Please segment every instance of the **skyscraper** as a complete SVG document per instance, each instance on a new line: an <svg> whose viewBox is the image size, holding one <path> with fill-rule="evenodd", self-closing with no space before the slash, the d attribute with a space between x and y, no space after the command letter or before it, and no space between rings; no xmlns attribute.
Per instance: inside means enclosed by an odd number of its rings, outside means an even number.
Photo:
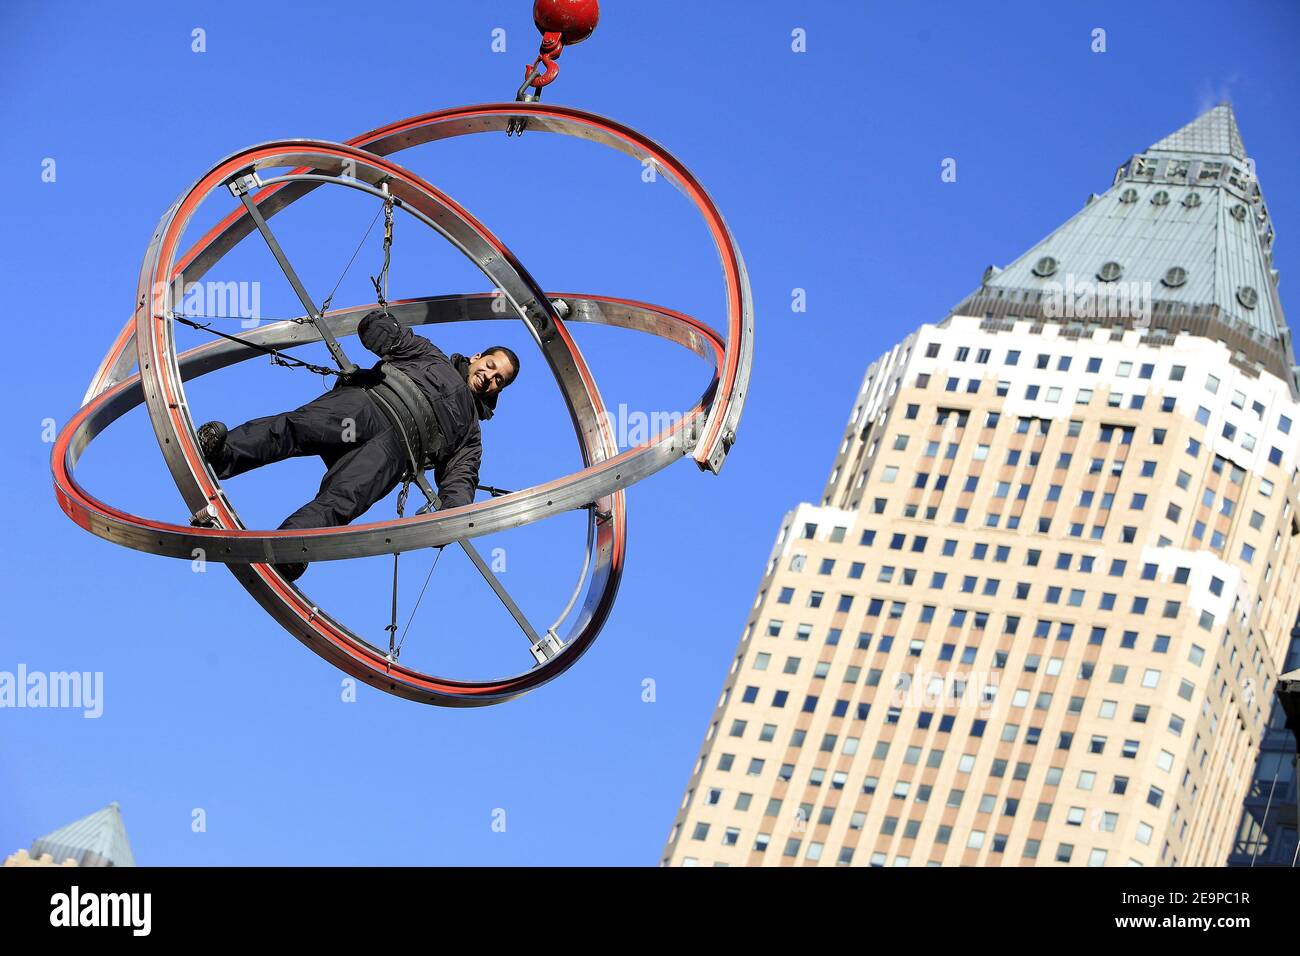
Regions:
<svg viewBox="0 0 1300 956"><path fill-rule="evenodd" d="M819 504L800 504L785 516L662 857L670 865L1224 865L1232 849L1300 599L1296 373L1271 258L1273 227L1230 107L1220 105L1121 165L1109 189L1004 269L989 267L980 286L938 324L924 325L868 368Z"/></svg>

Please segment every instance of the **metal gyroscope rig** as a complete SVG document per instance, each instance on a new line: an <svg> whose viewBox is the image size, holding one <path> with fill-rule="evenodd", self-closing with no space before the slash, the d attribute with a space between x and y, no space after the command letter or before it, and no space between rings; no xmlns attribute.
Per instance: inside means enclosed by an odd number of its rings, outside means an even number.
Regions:
<svg viewBox="0 0 1300 956"><path fill-rule="evenodd" d="M718 473L736 437L752 363L754 307L741 252L714 202L687 168L650 138L609 118L541 101L543 90L557 79L562 51L592 35L599 17L597 0L536 0L533 14L543 42L513 102L449 108L393 122L344 142L281 139L240 150L204 173L163 213L143 258L134 310L93 377L80 408L57 437L51 464L57 501L68 517L95 536L138 550L190 561L196 552L224 565L270 615L307 647L343 671L393 695L437 706L478 706L504 702L545 683L569 668L593 643L610 614L623 570L626 547L625 488L688 455L704 471ZM308 530L248 529L201 453L184 382L268 354L272 363L340 376L355 370L341 344L377 306L406 327L501 319L499 296L523 323L543 355L569 408L585 468L566 476L515 491L480 484L488 499L443 510L417 467L410 476L429 501L416 512L390 520ZM727 313L718 328L663 306L624 299L545 291L499 237L447 195L393 160L404 149L468 134L575 136L620 151L664 176L699 209L721 260ZM277 571L274 565L390 555L425 549L441 550L453 543L464 550L518 625L528 644L527 670L494 680L464 680L423 673L402 663L396 625L396 569L388 647L376 646L355 633ZM620 453L596 383L570 332L570 323L593 323L649 333L674 342L713 364L713 377L688 413L649 439ZM384 266L373 280L377 302L337 308L329 295L317 305L269 226L275 216L320 187L354 189L374 198L384 219ZM575 510L587 511L587 545L578 582L554 625L538 630L475 549L472 539ZM173 523L136 516L90 496L73 475L79 456L108 425L143 403L168 468L189 512L189 521ZM255 230L267 244L304 309L303 315L229 335L180 310L186 285L199 280ZM397 212L439 233L471 260L498 292L387 299L387 267ZM226 195L235 208L187 249L180 237L201 203ZM176 323L214 332L213 341L177 354L174 336ZM294 348L323 341L336 367L317 366L292 356Z"/></svg>

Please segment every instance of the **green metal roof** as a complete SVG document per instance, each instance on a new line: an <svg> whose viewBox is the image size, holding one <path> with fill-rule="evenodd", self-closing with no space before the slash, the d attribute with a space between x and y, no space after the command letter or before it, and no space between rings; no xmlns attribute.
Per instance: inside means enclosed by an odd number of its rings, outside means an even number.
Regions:
<svg viewBox="0 0 1300 956"><path fill-rule="evenodd" d="M1220 104L1204 113L1188 124L1153 145L1149 151L1227 155L1240 160L1246 160L1246 153L1231 106L1227 104Z"/></svg>
<svg viewBox="0 0 1300 956"><path fill-rule="evenodd" d="M1208 314L1246 336L1288 369L1293 363L1290 338L1277 294L1277 275L1272 266L1273 228L1231 107L1221 103L1122 164L1105 194L1091 197L1084 208L1004 269L990 269L978 295L1032 296L1063 284L1066 278L1104 285L1098 274L1106 263L1118 263L1121 273L1117 281L1149 284L1152 302ZM1056 265L1049 276L1035 273L1035 266L1049 257Z"/></svg>
<svg viewBox="0 0 1300 956"><path fill-rule="evenodd" d="M72 857L80 866L135 866L135 861L127 837L119 804L114 803L34 841L29 852L34 859L48 852L56 863L61 863Z"/></svg>

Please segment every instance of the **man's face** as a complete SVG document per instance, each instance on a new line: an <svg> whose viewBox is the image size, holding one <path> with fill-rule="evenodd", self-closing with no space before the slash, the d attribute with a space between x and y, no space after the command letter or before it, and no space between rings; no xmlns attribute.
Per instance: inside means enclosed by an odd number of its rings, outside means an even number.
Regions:
<svg viewBox="0 0 1300 956"><path fill-rule="evenodd" d="M516 370L504 354L497 352L491 352L486 354L478 353L471 357L468 374L468 384L472 391L480 395L488 396L497 394L512 381Z"/></svg>

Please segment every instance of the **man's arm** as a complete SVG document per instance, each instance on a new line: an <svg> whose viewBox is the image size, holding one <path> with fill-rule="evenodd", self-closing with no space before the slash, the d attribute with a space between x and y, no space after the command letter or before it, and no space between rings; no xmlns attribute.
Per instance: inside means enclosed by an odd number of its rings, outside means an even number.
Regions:
<svg viewBox="0 0 1300 956"><path fill-rule="evenodd" d="M435 480L438 487L438 493L444 509L462 506L473 502L477 485L482 452L481 439L476 435L461 446L442 467L435 467Z"/></svg>
<svg viewBox="0 0 1300 956"><path fill-rule="evenodd" d="M446 356L427 338L417 335L381 310L373 310L362 319L358 327L359 338L366 348L381 358L395 361Z"/></svg>

